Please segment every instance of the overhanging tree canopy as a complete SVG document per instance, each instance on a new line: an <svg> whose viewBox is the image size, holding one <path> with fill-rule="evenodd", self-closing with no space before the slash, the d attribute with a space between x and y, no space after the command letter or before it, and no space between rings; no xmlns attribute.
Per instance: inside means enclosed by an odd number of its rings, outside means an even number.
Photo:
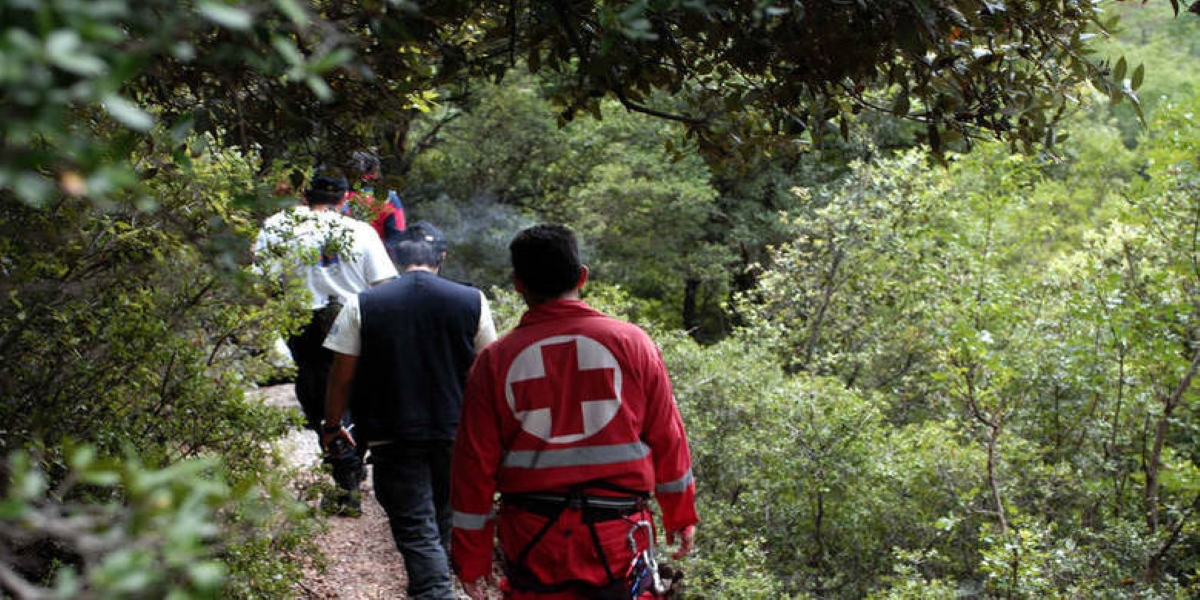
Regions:
<svg viewBox="0 0 1200 600"><path fill-rule="evenodd" d="M48 197L52 178L67 192L98 191L125 180L111 151L95 145L97 121L89 107L101 107L123 127L147 131L154 119L226 132L231 142L260 145L267 157L279 156L299 141L313 141L308 154L319 158L381 138L402 149L413 112L464 93L475 76L497 77L517 64L554 78L553 96L566 120L581 112L599 113L600 99L613 96L629 109L683 122L709 156L728 160L774 147L805 145L842 129L860 111L882 111L923 124L925 140L935 151L982 134L996 135L1028 148L1050 137L1058 118L1087 82L1115 98L1135 99L1142 70L1099 63L1088 55L1087 39L1104 33L1108 24L1099 1L1023 2L996 0L793 0L557 0L533 2L266 0L172 2L58 0L50 3L10 0L0 10L8 32L2 40L0 155L0 185L35 203Z"/></svg>

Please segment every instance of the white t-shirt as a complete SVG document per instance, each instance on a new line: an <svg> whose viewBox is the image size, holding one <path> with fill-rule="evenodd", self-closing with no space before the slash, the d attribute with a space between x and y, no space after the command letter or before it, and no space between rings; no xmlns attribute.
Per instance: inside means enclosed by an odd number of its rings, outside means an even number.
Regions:
<svg viewBox="0 0 1200 600"><path fill-rule="evenodd" d="M330 210L312 210L306 206L298 206L280 212L267 218L254 246L256 262L265 266L267 272L277 274L293 273L305 278L311 297L310 307L316 309L324 307L332 295L344 303L372 285L397 276L397 272L378 235L370 225Z"/></svg>
<svg viewBox="0 0 1200 600"><path fill-rule="evenodd" d="M324 347L338 353L354 356L361 356L361 313L356 295L345 302L324 342ZM486 296L480 291L481 305L478 325L474 339L474 346L476 355L489 344L497 339L497 335Z"/></svg>

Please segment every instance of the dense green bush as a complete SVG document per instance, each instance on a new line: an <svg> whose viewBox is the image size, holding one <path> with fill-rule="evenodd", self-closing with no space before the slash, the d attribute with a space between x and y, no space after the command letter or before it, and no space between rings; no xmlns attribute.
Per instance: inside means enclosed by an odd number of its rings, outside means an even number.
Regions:
<svg viewBox="0 0 1200 600"><path fill-rule="evenodd" d="M691 438L702 510L701 549L695 565L700 597L740 597L739 586L771 584L763 589L790 595L856 597L878 588L892 570L894 550L906 548L930 552L922 567L927 573L961 575L973 565L971 515L977 499L963 492L981 484L976 467L978 452L963 445L951 423L891 429L883 418L888 409L882 397L858 394L832 379L787 375L773 362L769 351L752 337L737 337L705 348L683 338L669 338L665 352ZM747 568L748 556L757 560Z"/></svg>
<svg viewBox="0 0 1200 600"><path fill-rule="evenodd" d="M944 171L931 171L904 156L859 166L840 185L809 189L815 209L790 219L795 238L778 250L742 309L753 324L744 334L791 373L835 377L846 389L823 385L819 402L852 405L869 397L879 417L835 438L850 450L856 440L905 440L906 451L889 453L870 445L842 456L854 482L875 504L860 514L835 504L824 510L829 528L854 537L854 552L873 568L864 573L856 562L829 563L804 582L806 593L858 596L893 589L903 598L915 576L965 593L1017 597L1073 597L1100 593L1126 597L1179 597L1195 589L1197 556L1194 377L1199 366L1194 249L1197 213L1194 101L1160 111L1134 151L1124 149L1115 128L1080 124L1084 134L1060 146L1069 164L1006 156L1002 148L982 147ZM720 433L719 460L703 466L723 482L738 480L737 469L774 474L779 466L745 450L779 438L793 454L822 439L819 429L788 439L775 422L803 423L805 413L756 415L777 396L803 408L808 378L782 385L753 366L758 387L729 404L739 417L711 428ZM928 453L963 457L956 478L937 468L950 496L910 504L890 494L931 466ZM768 535L760 553L768 563L791 549ZM834 502L841 478L824 473L807 484L828 490ZM874 470L894 457L899 479L877 479ZM702 424L725 412L702 405L689 414ZM951 447L927 447L914 442L924 430ZM822 587L843 577L865 586L856 590ZM749 344L719 362L726 364L753 353ZM890 527L866 526L874 517L884 517ZM802 547L810 554L825 546L812 540ZM741 380L724 368L716 381ZM743 418L771 432L747 431ZM681 388L698 376L683 370ZM803 576L805 568L793 564L786 572ZM929 480L909 489L937 489ZM804 472L820 466L794 462ZM954 540L931 537L938 530Z"/></svg>
<svg viewBox="0 0 1200 600"><path fill-rule="evenodd" d="M303 544L306 525L285 507L295 500L269 444L296 424L296 416L250 399L245 391L275 370L263 349L301 318L303 311L283 300L268 300L267 288L245 268L254 223L247 209L269 184L255 176L255 156L192 139L185 154L170 155L150 146L139 149L133 168L156 175L145 182L145 196L121 195L106 205L69 197L36 209L0 193L0 255L3 259L0 359L10 366L0 381L0 417L6 425L0 448L5 454L37 448L37 465L54 493L46 501L103 507L139 491L125 487L105 491L83 486L58 489L71 473L67 450L74 441L88 443L100 457L126 457L115 469L175 469L193 457L216 461L204 469L177 468L196 478L210 472L237 493L227 493L211 518L222 540L198 551L224 563L223 589L249 597L275 597L298 577L299 564L290 553ZM54 572L56 552L32 553L43 561L34 571ZM268 526L273 533L259 540L236 532L248 526ZM106 578L88 583L104 590Z"/></svg>
<svg viewBox="0 0 1200 600"><path fill-rule="evenodd" d="M298 510L252 485L231 486L219 459L187 459L163 468L147 467L131 453L115 458L101 458L90 445L64 449L65 468L55 482L38 465L38 453L14 452L8 456L4 492L0 506L0 582L19 597L88 599L123 598L275 598L290 595L295 570L269 554L296 544L297 528L279 517Z"/></svg>

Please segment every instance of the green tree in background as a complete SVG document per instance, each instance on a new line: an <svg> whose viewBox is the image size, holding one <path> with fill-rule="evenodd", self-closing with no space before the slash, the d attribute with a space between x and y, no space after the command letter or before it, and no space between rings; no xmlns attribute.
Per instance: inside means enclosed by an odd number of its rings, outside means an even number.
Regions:
<svg viewBox="0 0 1200 600"><path fill-rule="evenodd" d="M1193 378L1196 370L1194 331L1196 296L1194 259L1196 138L1193 101L1162 111L1132 154L1124 149L1116 129L1094 125L1062 145L1070 165L1005 156L1001 148L981 148L943 173L903 156L857 167L842 185L806 191L820 208L791 220L796 239L780 249L745 304L756 343L768 343L790 370L837 377L848 389L891 399L878 409L897 428L950 424L957 445L971 451L966 479L950 483L967 509L893 514L893 524L930 517L970 548L962 562L942 562L953 553L934 542L935 552L902 542L896 546L896 572L995 595L1025 597L1092 595L1122 588L1135 595L1175 597L1193 588L1197 552ZM878 497L880 487L861 466L854 484ZM768 562L792 550L783 542L758 548ZM837 564L833 573L855 572L849 564ZM804 440L793 440L790 452L805 447ZM1132 165L1153 164L1142 176ZM838 522L847 527L861 525L861 519Z"/></svg>
<svg viewBox="0 0 1200 600"><path fill-rule="evenodd" d="M1139 3L1125 2L1120 8L1121 21L1115 35L1098 45L1098 51L1115 64L1123 56L1129 65L1145 65L1142 85L1137 90L1141 112L1148 115L1161 103L1174 99L1191 97L1200 91L1192 66L1195 60L1200 57L1200 22L1194 18L1172 18L1170 14ZM1098 112L1107 116L1116 116L1115 123L1122 129L1124 142L1130 146L1136 145L1141 128L1136 105L1123 103L1100 108ZM1130 70L1126 76L1131 78L1137 74ZM1193 2L1193 13L1197 10Z"/></svg>
<svg viewBox="0 0 1200 600"><path fill-rule="evenodd" d="M479 89L479 105L449 121L435 116L425 126L438 129L438 142L416 159L409 174L413 183L403 191L411 212L450 228L455 257L492 266L488 273L468 274L463 278L492 285L504 285L507 240L478 239L483 229L510 212L572 224L584 239L595 279L629 286L633 295L661 302L655 316L665 323L690 329L700 328L702 319L721 322L727 292L728 271L733 259L725 245L727 238L717 226L719 215L709 170L696 155L674 156L663 142L679 135L673 125L639 115L617 112L600 121L579 120L557 129L545 118L550 106L530 78L511 78L500 84ZM456 203L472 207L462 211L449 211L444 205ZM708 325L704 329L722 331L721 325Z"/></svg>

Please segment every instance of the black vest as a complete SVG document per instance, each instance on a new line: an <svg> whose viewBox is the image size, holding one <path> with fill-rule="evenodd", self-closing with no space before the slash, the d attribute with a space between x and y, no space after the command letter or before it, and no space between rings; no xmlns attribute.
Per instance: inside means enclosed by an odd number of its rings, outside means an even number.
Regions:
<svg viewBox="0 0 1200 600"><path fill-rule="evenodd" d="M356 437L377 441L412 441L453 440L459 420L464 384L475 353L474 339L478 329L481 311L481 294L476 288L452 282L431 273L412 271L359 295L362 323L361 332L362 344L355 377L351 405Z"/></svg>

